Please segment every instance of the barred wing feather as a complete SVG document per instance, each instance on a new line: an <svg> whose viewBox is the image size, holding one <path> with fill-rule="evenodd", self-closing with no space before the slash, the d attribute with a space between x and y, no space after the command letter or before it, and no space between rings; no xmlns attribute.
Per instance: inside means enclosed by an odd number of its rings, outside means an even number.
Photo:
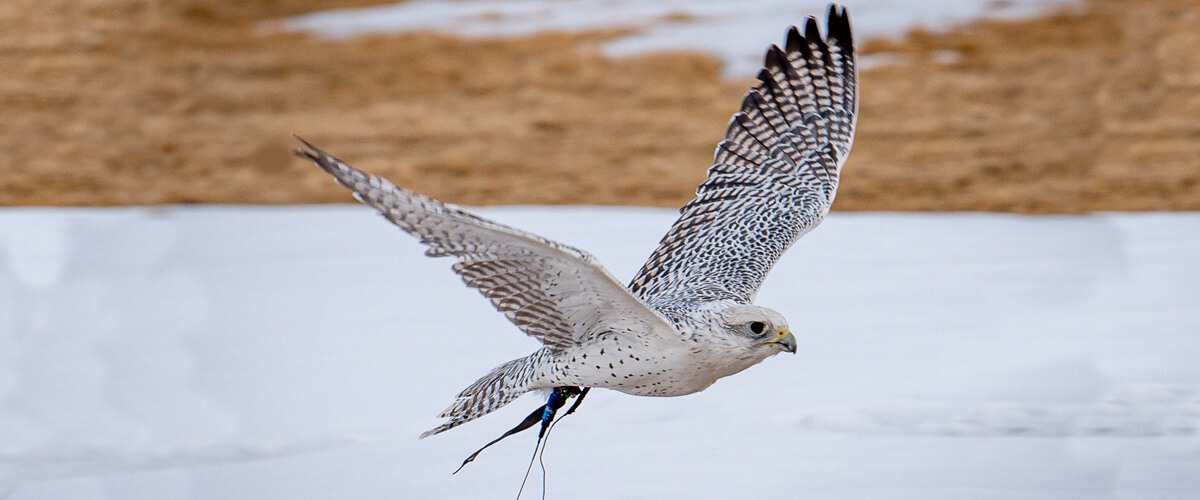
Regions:
<svg viewBox="0 0 1200 500"><path fill-rule="evenodd" d="M671 330L665 320L635 297L590 255L580 250L480 217L458 208L395 186L385 179L359 171L300 138L309 149L296 152L313 161L351 190L360 201L378 210L384 217L428 246L427 255L457 257L453 269L467 285L478 290L517 327L552 350L564 350L591 340L596 335L608 332L637 331L657 332Z"/></svg>
<svg viewBox="0 0 1200 500"><path fill-rule="evenodd" d="M679 317L679 309L700 301L725 299L749 304L774 263L801 236L819 224L833 204L842 165L851 148L857 111L855 58L848 17L843 7L830 8L825 40L821 36L815 19L809 18L803 34L793 26L783 49L775 45L768 50L757 86L746 94L740 111L732 118L724 140L719 144L707 180L698 187L697 197L681 209L681 215L630 284L631 292L667 317Z"/></svg>

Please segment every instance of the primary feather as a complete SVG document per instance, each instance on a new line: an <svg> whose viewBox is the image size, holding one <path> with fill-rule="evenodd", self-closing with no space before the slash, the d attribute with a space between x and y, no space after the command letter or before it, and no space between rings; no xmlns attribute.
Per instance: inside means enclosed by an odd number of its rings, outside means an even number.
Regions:
<svg viewBox="0 0 1200 500"><path fill-rule="evenodd" d="M801 236L821 223L833 203L842 166L851 148L857 107L855 59L848 17L844 9L830 7L825 40L821 38L816 20L810 17L802 35L795 26L789 31L784 49L773 45L767 52L757 87L746 93L741 109L729 123L725 140L719 144L707 180L698 187L697 197L681 209L681 214L629 286L636 295L670 317L683 313L675 304L688 301L725 299L750 304L763 280L780 256Z"/></svg>

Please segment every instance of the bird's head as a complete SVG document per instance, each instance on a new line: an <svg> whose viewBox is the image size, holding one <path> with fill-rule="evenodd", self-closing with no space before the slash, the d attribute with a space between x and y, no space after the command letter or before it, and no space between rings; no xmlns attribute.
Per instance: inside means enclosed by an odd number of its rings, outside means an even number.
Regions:
<svg viewBox="0 0 1200 500"><path fill-rule="evenodd" d="M746 305L736 304L728 307L721 311L719 318L726 330L744 339L753 347L759 349L770 349L768 355L784 351L796 353L796 339L789 329L786 319L778 312L768 308L754 305Z"/></svg>

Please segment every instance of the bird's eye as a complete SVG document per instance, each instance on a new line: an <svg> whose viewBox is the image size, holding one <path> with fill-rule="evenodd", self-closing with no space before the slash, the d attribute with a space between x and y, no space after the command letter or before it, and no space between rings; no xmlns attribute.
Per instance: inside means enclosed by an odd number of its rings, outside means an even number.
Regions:
<svg viewBox="0 0 1200 500"><path fill-rule="evenodd" d="M766 328L766 324L764 322L756 321L749 324L751 331L755 334L760 334L764 332Z"/></svg>

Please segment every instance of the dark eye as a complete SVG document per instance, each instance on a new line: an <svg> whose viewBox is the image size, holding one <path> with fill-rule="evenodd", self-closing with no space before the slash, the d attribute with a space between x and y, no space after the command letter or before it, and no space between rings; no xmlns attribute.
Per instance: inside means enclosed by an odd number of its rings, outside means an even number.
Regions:
<svg viewBox="0 0 1200 500"><path fill-rule="evenodd" d="M750 328L752 332L756 334L760 334L764 332L766 328L766 324L763 322L757 321L750 323Z"/></svg>

